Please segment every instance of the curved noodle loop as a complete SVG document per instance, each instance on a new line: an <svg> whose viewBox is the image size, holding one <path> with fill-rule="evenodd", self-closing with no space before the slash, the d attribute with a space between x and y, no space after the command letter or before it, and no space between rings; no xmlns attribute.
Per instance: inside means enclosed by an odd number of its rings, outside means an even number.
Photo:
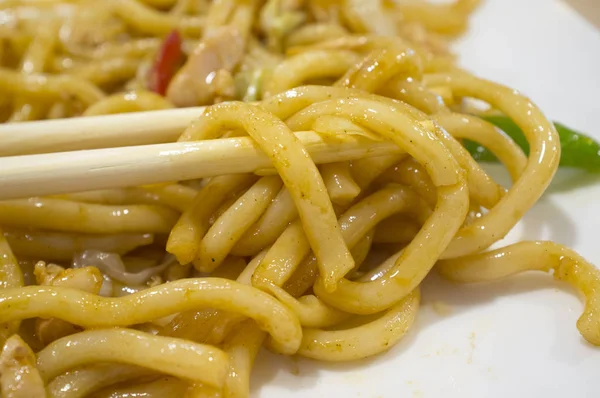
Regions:
<svg viewBox="0 0 600 398"><path fill-rule="evenodd" d="M554 127L530 100L509 88L473 76L457 67L447 41L463 31L478 0L458 0L438 6L427 1L163 0L2 1L7 34L0 37L0 123L120 113L209 105L180 135L180 142L247 136L271 159L272 167L243 174L225 174L205 179L0 201L0 393L4 397L55 398L170 396L248 398L252 366L263 345L278 352L326 361L351 361L383 353L411 332L420 304L420 284L433 269L457 283L488 281L529 270L553 272L555 278L571 284L585 296L585 308L576 325L586 340L600 347L600 271L571 250L550 242L523 242L489 252L484 251L503 238L543 194L558 166L561 145ZM387 141L397 145L398 153L376 157L371 152L352 162L311 158L296 135L299 131L328 143ZM490 150L506 167L514 183L508 190L493 180L462 145L462 140L474 141ZM495 112L512 119L523 131L531 149L528 157L510 137L482 117ZM471 98L490 105L485 112L471 106Z"/></svg>
<svg viewBox="0 0 600 398"><path fill-rule="evenodd" d="M527 271L534 271L553 272L555 279L567 282L583 294L586 299L584 311L577 323L578 328L585 339L592 344L600 346L600 320L597 316L600 310L600 271L572 250L553 242L541 241L535 242L525 241L499 249L484 253L468 256L458 259L441 261L438 266L438 270L442 275L450 280L461 283L471 283L492 281Z"/></svg>

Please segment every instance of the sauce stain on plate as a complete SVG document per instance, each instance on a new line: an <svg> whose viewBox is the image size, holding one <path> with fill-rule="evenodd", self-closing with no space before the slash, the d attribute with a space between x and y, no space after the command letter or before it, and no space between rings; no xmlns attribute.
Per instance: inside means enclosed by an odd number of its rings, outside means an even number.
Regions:
<svg viewBox="0 0 600 398"><path fill-rule="evenodd" d="M469 340L470 350L467 362L470 364L474 363L473 362L473 357L476 347L475 342L476 336L475 332L472 332L469 337Z"/></svg>

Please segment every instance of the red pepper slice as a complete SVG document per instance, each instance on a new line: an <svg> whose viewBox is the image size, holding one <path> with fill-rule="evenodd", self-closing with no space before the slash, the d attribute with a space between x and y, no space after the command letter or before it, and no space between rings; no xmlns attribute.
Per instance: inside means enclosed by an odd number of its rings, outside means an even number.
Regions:
<svg viewBox="0 0 600 398"><path fill-rule="evenodd" d="M169 83L172 78L179 67L183 56L182 47L182 38L178 31L174 30L166 37L161 46L149 77L149 89L161 95L165 95Z"/></svg>

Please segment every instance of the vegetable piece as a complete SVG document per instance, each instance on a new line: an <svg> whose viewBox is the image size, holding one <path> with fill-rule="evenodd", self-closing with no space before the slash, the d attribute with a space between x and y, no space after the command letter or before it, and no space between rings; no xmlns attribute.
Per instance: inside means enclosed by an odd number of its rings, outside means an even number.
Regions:
<svg viewBox="0 0 600 398"><path fill-rule="evenodd" d="M559 135L562 149L561 154L560 166L582 169L591 172L600 172L600 144L593 139L581 133L555 122L554 124ZM529 145L521 129L509 118L505 116L487 116L482 118L493 124L501 129L507 134L524 150L526 154L529 154ZM498 162L497 158L489 151L485 148L474 142L468 140L464 140L463 145L471 154L475 160L483 162Z"/></svg>
<svg viewBox="0 0 600 398"><path fill-rule="evenodd" d="M164 40L159 50L158 55L150 73L149 89L164 96L166 92L169 83L179 67L181 63L183 54L182 47L182 38L178 31L172 31Z"/></svg>

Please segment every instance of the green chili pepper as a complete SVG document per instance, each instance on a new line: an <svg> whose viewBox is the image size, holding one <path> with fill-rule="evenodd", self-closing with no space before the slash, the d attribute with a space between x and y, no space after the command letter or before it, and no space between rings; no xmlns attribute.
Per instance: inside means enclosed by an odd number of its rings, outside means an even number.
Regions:
<svg viewBox="0 0 600 398"><path fill-rule="evenodd" d="M592 172L600 172L600 144L593 139L579 132L573 130L561 124L555 122L554 124L559 135L562 149L561 154L560 166L582 169ZM508 135L523 149L526 154L529 154L529 145L522 131L510 118L503 116L489 116L482 118L493 124L501 129ZM498 162L497 158L489 151L485 148L474 142L468 140L464 140L463 145L471 154L475 160L485 162Z"/></svg>

